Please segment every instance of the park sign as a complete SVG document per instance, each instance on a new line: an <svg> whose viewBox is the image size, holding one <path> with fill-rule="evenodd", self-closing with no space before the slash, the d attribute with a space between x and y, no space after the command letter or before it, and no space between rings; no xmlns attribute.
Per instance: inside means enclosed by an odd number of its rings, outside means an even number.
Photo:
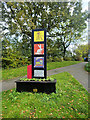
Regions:
<svg viewBox="0 0 90 120"><path fill-rule="evenodd" d="M54 79L52 80L51 78L47 79L46 62L46 30L44 29L36 29L32 30L32 65L28 65L27 68L27 78L24 79L26 80L22 80L16 81L16 91L21 92L36 92L40 93L40 92L49 94L50 93L54 92L55 94L56 92L56 79ZM32 79L35 78L37 79ZM44 78L46 79L43 79Z"/></svg>
<svg viewBox="0 0 90 120"><path fill-rule="evenodd" d="M45 74L47 73L46 68L46 30L44 29L36 29L32 30L32 78L45 78L45 80L47 75Z"/></svg>

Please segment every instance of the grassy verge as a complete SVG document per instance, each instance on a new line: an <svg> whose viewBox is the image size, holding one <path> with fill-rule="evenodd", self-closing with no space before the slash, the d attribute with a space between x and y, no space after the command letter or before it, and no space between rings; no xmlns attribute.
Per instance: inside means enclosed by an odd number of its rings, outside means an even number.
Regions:
<svg viewBox="0 0 90 120"><path fill-rule="evenodd" d="M21 77L27 75L27 66L25 66L23 67L11 69L6 70L8 69L5 70L4 68L2 71L2 80L12 79L16 77ZM47 70L49 70L53 69L67 66L79 63L82 61L64 61L62 62L53 62L47 63Z"/></svg>
<svg viewBox="0 0 90 120"><path fill-rule="evenodd" d="M47 63L47 70L56 69L56 68L65 67L71 65L77 64L81 62L82 61L64 61L62 62L53 62Z"/></svg>
<svg viewBox="0 0 90 120"><path fill-rule="evenodd" d="M90 72L90 63L87 63L85 66L85 70L88 72Z"/></svg>
<svg viewBox="0 0 90 120"><path fill-rule="evenodd" d="M2 94L3 98L2 99L2 114L3 118L88 118L88 93L83 87L73 76L66 72L65 72L55 75L50 76L57 79L56 90L56 94L54 93L50 94L40 93L35 93L23 92L21 93L15 92L15 89L7 91L4 91Z"/></svg>

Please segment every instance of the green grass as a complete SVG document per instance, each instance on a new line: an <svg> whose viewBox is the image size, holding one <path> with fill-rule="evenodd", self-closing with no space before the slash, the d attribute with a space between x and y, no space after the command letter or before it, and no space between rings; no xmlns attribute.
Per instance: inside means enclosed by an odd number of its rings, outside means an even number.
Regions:
<svg viewBox="0 0 90 120"><path fill-rule="evenodd" d="M21 77L27 75L27 66L23 66L25 67L16 68L12 69L13 68L9 69L3 69L2 72L2 80L12 79L16 77ZM79 63L82 61L64 61L62 62L53 62L47 63L47 70L49 70L53 69L67 66Z"/></svg>
<svg viewBox="0 0 90 120"><path fill-rule="evenodd" d="M65 67L71 65L77 64L81 62L82 61L64 61L62 62L53 62L47 63L47 70L56 69L56 68Z"/></svg>
<svg viewBox="0 0 90 120"><path fill-rule="evenodd" d="M90 72L90 63L87 63L85 66L85 70L88 72Z"/></svg>
<svg viewBox="0 0 90 120"><path fill-rule="evenodd" d="M2 117L5 118L88 118L88 93L83 87L73 76L66 72L65 72L58 74L50 76L57 79L56 90L56 94L54 93L50 94L40 93L34 93L26 92L18 93L20 92L15 92L15 89L10 90L2 92Z"/></svg>

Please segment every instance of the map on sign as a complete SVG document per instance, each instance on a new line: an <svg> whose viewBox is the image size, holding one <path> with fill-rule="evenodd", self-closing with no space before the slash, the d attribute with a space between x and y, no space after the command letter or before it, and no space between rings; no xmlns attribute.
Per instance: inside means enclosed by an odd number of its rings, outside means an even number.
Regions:
<svg viewBox="0 0 90 120"><path fill-rule="evenodd" d="M34 44L34 55L43 55L44 53L44 44Z"/></svg>
<svg viewBox="0 0 90 120"><path fill-rule="evenodd" d="M34 42L40 42L44 41L44 31L34 31Z"/></svg>
<svg viewBox="0 0 90 120"><path fill-rule="evenodd" d="M44 57L34 57L34 68L44 68Z"/></svg>
<svg viewBox="0 0 90 120"><path fill-rule="evenodd" d="M44 77L44 70L34 70L34 77Z"/></svg>

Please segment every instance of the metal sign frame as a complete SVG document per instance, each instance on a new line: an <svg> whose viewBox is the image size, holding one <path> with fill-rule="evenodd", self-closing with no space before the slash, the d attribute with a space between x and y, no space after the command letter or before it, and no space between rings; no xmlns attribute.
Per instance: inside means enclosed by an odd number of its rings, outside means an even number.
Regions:
<svg viewBox="0 0 90 120"><path fill-rule="evenodd" d="M46 79L47 76L47 65L46 65L46 30L45 29L34 29L34 30L32 30L32 78L45 78ZM34 44L44 44L44 54L42 55L41 54L38 54L38 55L34 55ZM34 67L34 59L35 59L35 57L44 57L44 68L41 67ZM36 36L35 35L36 35L36 33L40 35L39 33L43 33L44 32L44 34L43 34L44 36L43 37L44 37L44 39L40 38L40 41L38 37L37 42L36 42ZM44 71L44 75L43 76L38 76L38 75L36 76L33 74L36 73L36 71L35 70L37 70L37 73L38 73L38 70ZM34 38L35 37L35 38Z"/></svg>

